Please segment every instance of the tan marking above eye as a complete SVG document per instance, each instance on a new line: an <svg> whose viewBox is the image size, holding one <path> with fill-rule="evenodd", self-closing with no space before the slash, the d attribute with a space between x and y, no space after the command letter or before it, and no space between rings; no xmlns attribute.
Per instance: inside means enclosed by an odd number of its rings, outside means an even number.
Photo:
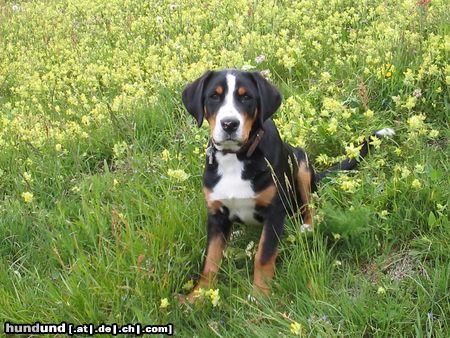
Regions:
<svg viewBox="0 0 450 338"><path fill-rule="evenodd" d="M223 94L224 90L225 89L221 86L217 86L215 89L215 92L219 95Z"/></svg>
<svg viewBox="0 0 450 338"><path fill-rule="evenodd" d="M241 96L246 94L247 93L247 89L244 87L239 87L238 92L239 95Z"/></svg>

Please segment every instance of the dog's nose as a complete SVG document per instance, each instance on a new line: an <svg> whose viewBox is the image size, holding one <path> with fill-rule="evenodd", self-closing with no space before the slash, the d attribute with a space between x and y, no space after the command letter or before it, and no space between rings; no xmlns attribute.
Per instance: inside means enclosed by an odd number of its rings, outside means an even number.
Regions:
<svg viewBox="0 0 450 338"><path fill-rule="evenodd" d="M240 122L238 119L232 118L229 118L221 120L221 125L224 131L230 134L234 132L238 129Z"/></svg>

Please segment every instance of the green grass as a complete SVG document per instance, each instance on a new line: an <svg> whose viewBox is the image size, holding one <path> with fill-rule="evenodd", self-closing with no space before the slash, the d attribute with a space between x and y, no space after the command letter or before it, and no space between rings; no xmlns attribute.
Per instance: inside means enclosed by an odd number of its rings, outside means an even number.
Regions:
<svg viewBox="0 0 450 338"><path fill-rule="evenodd" d="M186 337L293 336L289 325L299 323L305 336L447 337L450 333L449 158L448 132L449 112L449 7L445 0L419 6L413 1L336 1L218 2L164 1L36 1L16 2L0 0L0 322L22 323L131 323L154 324L173 323L177 335ZM393 126L398 134L372 151L355 172L332 175L321 183L313 204L317 206L316 229L310 237L300 233L298 216L287 221L271 297L253 302L246 300L252 288L253 260L245 251L250 242L258 243L260 228L237 225L216 283L221 299L217 308L207 301L193 306L179 305L174 294L186 292L182 286L200 273L206 239L206 208L202 197L201 179L208 128L197 129L181 104L181 88L209 68L241 67L247 65L270 70L272 81L282 90L285 102L275 118L284 139L305 147L320 170L344 156L346 146L382 127ZM190 176L186 181L170 175L169 170L179 169ZM259 65L253 59L262 53L267 59ZM25 191L34 195L28 204L22 196ZM342 182L356 182L354 189L346 189ZM168 298L170 306L160 309L162 298Z"/></svg>

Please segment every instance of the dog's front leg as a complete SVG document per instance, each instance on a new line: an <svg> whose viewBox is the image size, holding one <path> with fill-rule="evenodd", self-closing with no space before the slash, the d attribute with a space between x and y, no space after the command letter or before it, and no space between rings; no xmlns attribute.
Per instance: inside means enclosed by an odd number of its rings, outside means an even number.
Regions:
<svg viewBox="0 0 450 338"><path fill-rule="evenodd" d="M214 280L220 267L223 256L223 252L230 234L231 227L231 223L226 214L218 211L215 213L208 212L207 237L207 246L206 255L202 272L199 281L195 287L186 298L191 303L195 302L196 291L201 288L210 286Z"/></svg>
<svg viewBox="0 0 450 338"><path fill-rule="evenodd" d="M257 252L255 257L254 270L254 276L253 291L255 295L261 294L268 295L270 292L270 288L269 284L273 277L275 272L275 263L278 251L278 245L281 234L282 236L285 216L285 212L281 210L277 212L273 212L267 219L264 224Z"/></svg>

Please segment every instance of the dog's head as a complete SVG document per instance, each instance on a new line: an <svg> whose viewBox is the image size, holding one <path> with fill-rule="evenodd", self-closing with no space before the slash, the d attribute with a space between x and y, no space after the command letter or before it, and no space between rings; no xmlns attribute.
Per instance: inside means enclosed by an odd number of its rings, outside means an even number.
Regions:
<svg viewBox="0 0 450 338"><path fill-rule="evenodd" d="M199 127L201 125L205 117L210 126L211 136L219 150L237 151L247 142L253 130L261 128L265 120L272 116L281 104L281 96L276 87L271 84L258 72L247 72L235 70L225 70L221 71L208 71L185 88L182 95L182 100L188 112L196 118Z"/></svg>

